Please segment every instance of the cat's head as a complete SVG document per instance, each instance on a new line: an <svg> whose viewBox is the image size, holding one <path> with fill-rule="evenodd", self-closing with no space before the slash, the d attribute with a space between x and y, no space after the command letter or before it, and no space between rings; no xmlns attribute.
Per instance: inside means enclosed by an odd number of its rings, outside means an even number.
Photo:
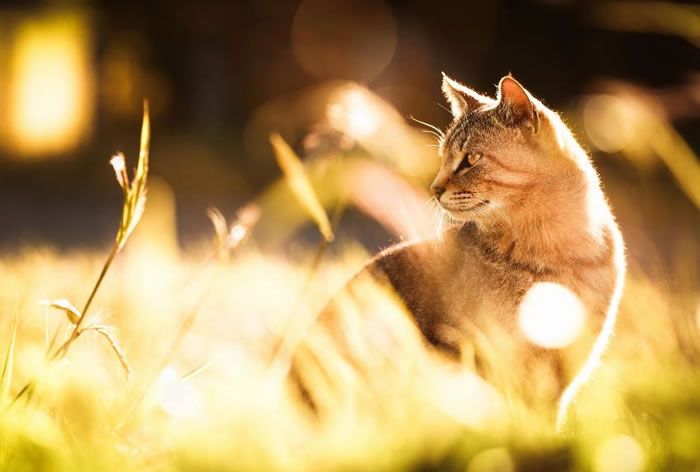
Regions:
<svg viewBox="0 0 700 472"><path fill-rule="evenodd" d="M442 207L457 221L476 221L503 216L519 207L532 189L543 179L556 178L557 172L565 171L548 156L560 152L559 129L563 126L556 115L545 107L511 76L504 77L499 81L496 100L482 95L443 75L442 89L449 103L454 118L439 145L441 161L440 169L432 185L432 191Z"/></svg>

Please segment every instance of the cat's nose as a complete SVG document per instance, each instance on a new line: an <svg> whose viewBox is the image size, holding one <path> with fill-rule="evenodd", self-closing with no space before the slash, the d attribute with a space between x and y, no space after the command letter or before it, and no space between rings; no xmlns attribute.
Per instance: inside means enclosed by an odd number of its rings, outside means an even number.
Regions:
<svg viewBox="0 0 700 472"><path fill-rule="evenodd" d="M445 187L439 184L433 183L431 186L431 190L434 196L439 200L442 194L444 194L445 190L446 190Z"/></svg>

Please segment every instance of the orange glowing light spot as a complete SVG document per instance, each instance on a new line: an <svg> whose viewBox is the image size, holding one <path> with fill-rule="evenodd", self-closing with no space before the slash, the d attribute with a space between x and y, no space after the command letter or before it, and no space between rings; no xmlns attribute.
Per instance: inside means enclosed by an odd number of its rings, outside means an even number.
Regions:
<svg viewBox="0 0 700 472"><path fill-rule="evenodd" d="M78 144L84 137L91 113L92 97L87 40L87 28L79 15L64 14L29 20L19 25L12 46L9 66L10 74L6 121L8 147L24 155L52 154L67 150Z"/></svg>
<svg viewBox="0 0 700 472"><path fill-rule="evenodd" d="M645 470L646 460L644 451L637 440L627 435L620 434L609 437L598 446L595 452L593 464L593 470L596 472L637 472Z"/></svg>
<svg viewBox="0 0 700 472"><path fill-rule="evenodd" d="M538 282L526 294L519 308L519 326L526 338L534 344L547 348L560 348L571 344L580 334L584 326L585 308L577 296L569 289L559 284L550 282Z"/></svg>
<svg viewBox="0 0 700 472"><path fill-rule="evenodd" d="M380 112L374 105L370 97L361 88L349 88L340 92L336 99L331 102L327 110L327 115L332 125L338 130L343 132L353 138L360 140L369 136L376 132L380 123Z"/></svg>
<svg viewBox="0 0 700 472"><path fill-rule="evenodd" d="M607 153L625 152L634 154L637 160L642 159L649 152L643 152L649 137L654 134L655 121L646 107L639 100L629 97L602 94L589 97L583 103L583 118L585 130L595 147Z"/></svg>

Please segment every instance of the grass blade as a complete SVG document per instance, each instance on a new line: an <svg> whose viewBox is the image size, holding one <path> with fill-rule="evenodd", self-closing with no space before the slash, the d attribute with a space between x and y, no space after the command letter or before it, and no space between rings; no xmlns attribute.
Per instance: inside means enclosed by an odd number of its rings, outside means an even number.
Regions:
<svg viewBox="0 0 700 472"><path fill-rule="evenodd" d="M299 158L279 134L274 133L270 135L270 141L276 156L277 161L285 176L293 193L303 207L309 214L318 227L322 235L326 241L332 241L334 236L328 217L315 192L305 172L304 167Z"/></svg>
<svg viewBox="0 0 700 472"><path fill-rule="evenodd" d="M73 324L78 324L81 317L81 313L69 300L65 299L59 299L57 300L51 300L53 301L45 300L41 301L40 304L49 307L64 311L69 321Z"/></svg>
<svg viewBox="0 0 700 472"><path fill-rule="evenodd" d="M118 249L122 248L140 220L144 211L145 205L149 164L150 128L150 122L148 102L144 102L144 108L140 142L140 148L137 166L130 186L122 185L128 183L128 176L120 178L121 170L124 165L122 155L118 154L115 160L110 161L115 170L118 182L125 191L125 198L120 226L117 233L116 242Z"/></svg>
<svg viewBox="0 0 700 472"><path fill-rule="evenodd" d="M149 106L148 101L144 101L143 108L143 116L140 140L140 145L139 158L135 178L142 190L145 189L149 167L149 156L151 133Z"/></svg>
<svg viewBox="0 0 700 472"><path fill-rule="evenodd" d="M125 351L116 335L115 328L111 326L103 324L96 324L85 328L85 331L94 331L103 336L108 341L126 375L127 379L130 378L133 372L127 359Z"/></svg>
<svg viewBox="0 0 700 472"><path fill-rule="evenodd" d="M4 360L2 371L0 374L0 405L4 405L8 398L12 379L12 375L14 360L14 354L16 341L17 319L17 315L15 315L11 330L10 338Z"/></svg>
<svg viewBox="0 0 700 472"><path fill-rule="evenodd" d="M207 210L207 215L211 222L214 228L217 244L217 251L222 249L225 246L228 235L228 225L224 216L220 210L212 207Z"/></svg>

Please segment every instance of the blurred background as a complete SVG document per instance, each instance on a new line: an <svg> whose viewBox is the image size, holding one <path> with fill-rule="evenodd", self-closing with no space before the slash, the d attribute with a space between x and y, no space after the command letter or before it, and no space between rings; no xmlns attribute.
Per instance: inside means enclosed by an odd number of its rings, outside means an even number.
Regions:
<svg viewBox="0 0 700 472"><path fill-rule="evenodd" d="M693 247L699 234L700 220L691 195L699 186L695 151L700 145L700 9L693 4L556 0L439 2L418 0L199 2L46 2L5 0L0 8L0 228L0 245L7 248L44 242L63 248L106 245L111 239L121 197L106 162L118 149L135 159L143 98L150 99L153 123L152 172L165 205L173 210L171 222L181 245L210 232L205 209L213 204L228 213L261 193L280 175L267 137L277 131L301 153L308 154L332 121L333 92L352 81L407 123L409 115L443 128L449 121L440 92L441 70L484 93L494 94L498 79L510 71L536 96L565 115L568 124L591 151L619 215L630 249L640 259L662 257L681 239ZM371 251L392 240L385 228L350 212L341 224L342 232L367 243ZM390 157L402 175L412 177L416 186L425 189L438 163L435 149L421 143L422 172L401 170L401 156ZM667 147L660 150L648 125L637 123L642 115L660 120L684 148L685 158L669 165L677 152ZM373 132L382 118L344 110L359 117L360 135Z"/></svg>
<svg viewBox="0 0 700 472"><path fill-rule="evenodd" d="M264 470L333 470L328 464L361 464L351 470L516 470L697 470L700 429L700 250L700 6L692 2L534 0L444 1L411 0L195 1L121 2L4 0L0 5L0 327L0 400L36 395L18 408L0 408L0 470L133 470L126 465L148 465L147 470ZM375 329L395 336L366 380L344 382L350 391L327 421L309 421L295 394L266 381L286 354L305 342L323 362L308 362L307 372L348 373L335 345L307 333L326 300L379 249L402 239L430 235L438 228L428 189L440 162L430 126L444 129L451 119L440 92L441 71L481 92L494 95L499 78L510 72L544 103L560 113L593 158L627 243L629 269L615 337L601 371L577 404L576 435L554 437L547 417L491 423L505 408L487 408L499 395L423 362L420 346L399 324ZM95 276L108 268L116 251L102 264L120 221L123 194L108 163L115 152L124 151L129 168L136 166L144 100L149 99L152 128L148 198L143 219L107 276L88 315ZM45 360L78 327L71 307L83 301L84 335L64 363ZM327 246L307 213L314 213L323 233L335 228L335 240ZM393 321L404 319L380 303L376 311ZM318 392L333 393L319 376ZM362 335L366 345L386 338ZM323 220L315 194L331 219ZM133 379L123 380L130 362Z"/></svg>

